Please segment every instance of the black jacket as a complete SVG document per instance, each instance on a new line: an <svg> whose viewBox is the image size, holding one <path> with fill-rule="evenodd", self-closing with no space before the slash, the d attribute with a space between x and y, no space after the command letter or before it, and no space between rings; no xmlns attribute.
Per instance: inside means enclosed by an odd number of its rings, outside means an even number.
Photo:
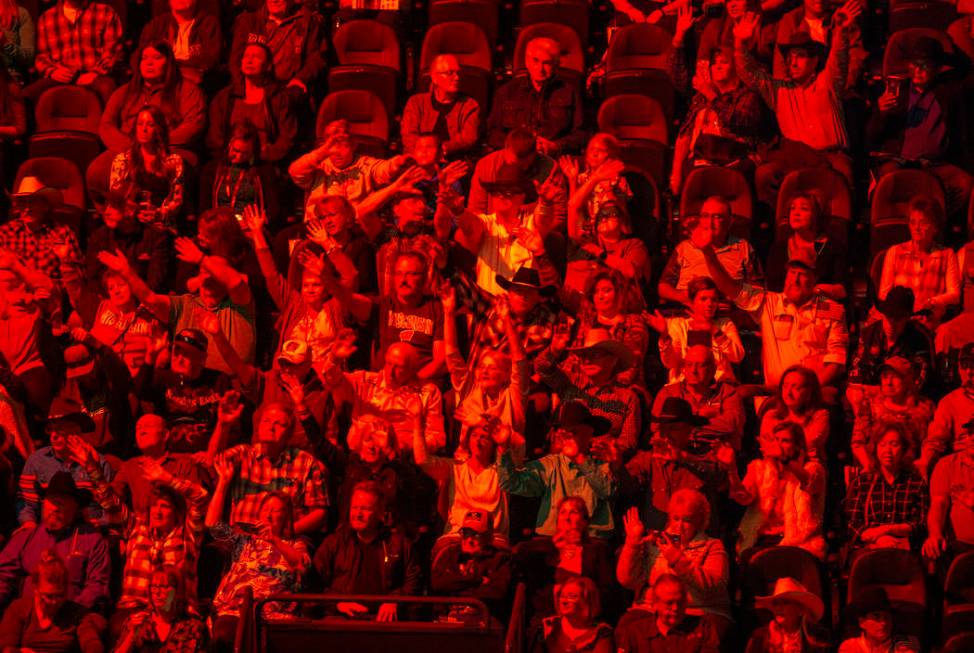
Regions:
<svg viewBox="0 0 974 653"><path fill-rule="evenodd" d="M366 546L382 546L384 552L381 584L384 594L411 596L421 594L421 569L413 551L411 542L396 532L384 529L372 543L366 544L360 539L347 523L343 523L330 535L326 538L315 554L313 562L322 582L324 593L351 594L356 580L363 571L362 566L363 552Z"/></svg>

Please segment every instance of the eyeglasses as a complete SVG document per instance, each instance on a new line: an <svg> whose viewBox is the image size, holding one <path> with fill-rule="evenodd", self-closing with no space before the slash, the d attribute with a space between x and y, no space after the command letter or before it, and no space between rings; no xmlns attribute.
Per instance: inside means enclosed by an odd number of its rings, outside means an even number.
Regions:
<svg viewBox="0 0 974 653"><path fill-rule="evenodd" d="M460 70L456 69L450 69L446 70L437 71L437 74L449 77L460 77Z"/></svg>
<svg viewBox="0 0 974 653"><path fill-rule="evenodd" d="M462 528L459 532L461 539L479 539L481 535L476 531L470 528Z"/></svg>

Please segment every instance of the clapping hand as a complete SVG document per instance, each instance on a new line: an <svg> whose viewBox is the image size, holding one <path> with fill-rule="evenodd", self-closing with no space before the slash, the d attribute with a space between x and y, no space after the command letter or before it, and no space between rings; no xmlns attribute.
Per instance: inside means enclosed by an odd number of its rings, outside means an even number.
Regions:
<svg viewBox="0 0 974 653"><path fill-rule="evenodd" d="M577 180L579 173L579 168L578 163L575 157L568 155L563 155L558 160L558 165L565 177L571 181Z"/></svg>
<svg viewBox="0 0 974 653"><path fill-rule="evenodd" d="M186 237L179 237L175 239L174 244L177 256L180 260L197 266L201 265L206 255L194 240Z"/></svg>
<svg viewBox="0 0 974 653"><path fill-rule="evenodd" d="M754 12L747 12L736 24L733 29L733 34L736 41L743 44L748 44L754 37L760 22L760 15Z"/></svg>
<svg viewBox="0 0 974 653"><path fill-rule="evenodd" d="M243 404L241 400L241 395L238 391L230 390L222 396L218 405L218 422L227 425L236 423L241 418L243 411Z"/></svg>
<svg viewBox="0 0 974 653"><path fill-rule="evenodd" d="M252 204L243 208L242 219L245 226L252 235L258 233L262 232L267 223L267 219L266 212L260 210L257 206Z"/></svg>
<svg viewBox="0 0 974 653"><path fill-rule="evenodd" d="M441 169L439 173L440 185L450 187L468 174L469 166L467 162L462 160L458 160L450 163Z"/></svg>
<svg viewBox="0 0 974 653"><path fill-rule="evenodd" d="M521 243L533 256L540 256L544 251L545 247L544 240L536 229L526 226L521 226L513 229L512 232L516 237L517 241Z"/></svg>

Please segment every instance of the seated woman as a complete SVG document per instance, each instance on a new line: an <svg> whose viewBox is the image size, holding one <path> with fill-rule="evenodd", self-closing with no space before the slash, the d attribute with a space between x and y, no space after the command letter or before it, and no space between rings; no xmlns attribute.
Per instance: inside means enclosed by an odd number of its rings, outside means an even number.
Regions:
<svg viewBox="0 0 974 653"><path fill-rule="evenodd" d="M200 0L169 0L169 12L158 14L143 27L140 39L140 48L152 43L165 42L171 47L183 78L194 84L199 85L206 80L207 74L219 66L223 40L221 32L219 19L207 11L200 11Z"/></svg>
<svg viewBox="0 0 974 653"><path fill-rule="evenodd" d="M960 303L960 273L955 253L936 242L944 223L944 209L932 198L918 195L909 204L909 217L910 241L891 246L885 253L878 293L878 300L884 300L891 289L897 286L905 286L914 292L914 311L927 314L927 327L933 328L939 323L948 309Z"/></svg>
<svg viewBox="0 0 974 653"><path fill-rule="evenodd" d="M135 129L138 115L145 106L152 105L158 107L164 116L169 136L169 145L180 152L186 162L191 165L195 164L197 156L191 152L203 132L206 118L206 98L197 86L182 79L171 46L163 41L142 45L133 57L133 75L128 84L119 88L112 94L102 114L99 133L107 151L96 158L89 167L87 174L89 189L105 189L112 160L118 154L131 148L136 142Z"/></svg>
<svg viewBox="0 0 974 653"><path fill-rule="evenodd" d="M14 0L0 0L0 55L0 68L6 71L10 77L22 84L26 79L34 62L35 44L35 25L28 9L20 5Z"/></svg>
<svg viewBox="0 0 974 653"><path fill-rule="evenodd" d="M929 490L924 480L912 465L915 450L906 426L896 422L877 425L870 440L869 453L876 461L875 471L861 473L852 480L848 489L844 506L851 537L852 548L885 548L916 549L923 541L922 535L930 502Z"/></svg>
<svg viewBox="0 0 974 653"><path fill-rule="evenodd" d="M773 433L778 425L787 422L798 424L804 431L809 459L824 463L826 456L826 446L830 430L829 414L823 403L821 387L817 375L811 369L796 365L786 370L782 375L776 394L770 398L760 407L759 414L761 418L759 443L762 447L773 440Z"/></svg>
<svg viewBox="0 0 974 653"><path fill-rule="evenodd" d="M566 497L557 505L557 523L554 537L537 536L516 546L512 555L515 565L525 576L534 623L557 613L554 597L554 590L572 578L585 577L594 582L604 600L611 600L611 591L614 585L614 568L612 551L600 538L593 538L588 535L589 514L584 500L579 497Z"/></svg>
<svg viewBox="0 0 974 653"><path fill-rule="evenodd" d="M668 506L668 523L663 531L646 533L637 508L630 508L624 519L626 537L624 546L619 556L616 572L620 584L638 592L644 585L653 585L658 577L665 574L677 575L686 585L689 599L687 614L706 616L720 633L724 633L730 624L730 601L727 588L730 570L729 558L720 540L709 536L705 531L710 519L710 506L704 495L695 490L684 488L673 493Z"/></svg>
<svg viewBox="0 0 974 653"><path fill-rule="evenodd" d="M140 205L139 219L147 225L174 232L183 211L184 179L184 162L182 157L170 149L168 124L162 110L154 105L146 105L137 112L133 133L133 143L131 147L115 156L111 166L109 190L123 195Z"/></svg>
<svg viewBox="0 0 974 653"><path fill-rule="evenodd" d="M224 576L213 600L211 611L211 633L216 650L230 650L234 641L244 587L253 589L254 600L258 600L277 593L299 591L304 574L310 565L310 557L306 542L295 536L292 502L289 495L280 491L268 491L262 499L257 514L259 523L243 527L232 527L223 520L226 499L236 472L233 460L220 458L214 463L218 478L206 517L206 525L215 539L232 546L232 565ZM277 603L264 604L264 615L273 618L285 618L293 616L289 605Z"/></svg>
<svg viewBox="0 0 974 653"><path fill-rule="evenodd" d="M200 176L199 205L200 213L212 208L228 208L241 220L246 206L253 205L266 214L269 228L276 233L283 225L284 209L279 200L279 190L280 180L273 166L260 159L260 136L252 124L245 122L232 127L228 147L224 156L212 160L203 167Z"/></svg>
<svg viewBox="0 0 974 653"><path fill-rule="evenodd" d="M570 579L555 589L556 616L547 617L532 649L536 653L610 653L614 650L612 638L612 630L609 625L597 621L601 607L598 587L591 579L584 577L576 577Z"/></svg>
<svg viewBox="0 0 974 653"><path fill-rule="evenodd" d="M595 233L594 219L605 202L613 201L619 204L625 204L632 195L626 180L622 175L625 165L620 158L620 146L618 140L609 133L597 133L592 137L587 145L582 161L583 167L579 167L577 158L566 155L559 158L559 166L568 180L570 197L582 190L584 214L581 229L585 236L594 237Z"/></svg>
<svg viewBox="0 0 974 653"><path fill-rule="evenodd" d="M67 599L68 589L68 569L62 558L52 549L41 553L40 559L31 573L33 584L33 594L16 599L5 610L0 628L0 651L43 651L51 653L102 653L104 649L101 638L106 626L104 619L97 612L90 612L80 605Z"/></svg>
<svg viewBox="0 0 974 653"><path fill-rule="evenodd" d="M572 246L569 250L565 287L584 292L591 275L602 269L615 270L641 288L648 283L650 275L650 256L643 240L633 237L629 213L624 204L611 199L601 202L598 212L593 216L594 227L587 236L583 230L583 205L588 201L586 189L593 185L587 184L570 197L568 212L568 231Z"/></svg>
<svg viewBox="0 0 974 653"><path fill-rule="evenodd" d="M625 344L632 354L633 363L630 368L619 373L616 378L619 384L645 390L644 361L648 345L648 333L642 316L638 311L644 304L638 289L620 273L614 270L602 268L589 278L581 306L577 310L578 328L573 346L581 346L585 341L586 334L593 329L605 329L614 340ZM571 364L576 361L571 357L565 364ZM576 296L562 298L572 301Z"/></svg>
<svg viewBox="0 0 974 653"><path fill-rule="evenodd" d="M646 323L661 334L659 338L660 356L664 366L669 370L669 383L683 381L683 362L689 347L694 344L705 344L712 349L717 367L715 379L734 382L737 378L732 366L742 361L745 353L737 328L728 317L716 317L720 300L720 294L713 280L708 277L696 277L687 285L687 294L690 300L690 316L665 318L658 312L651 315L646 314Z"/></svg>
<svg viewBox="0 0 974 653"><path fill-rule="evenodd" d="M771 621L755 630L751 635L745 653L776 653L780 651L800 651L804 653L823 653L829 649L827 634L815 625L822 619L825 611L822 599L808 590L795 579L787 577L777 579L772 595L755 597L755 607L769 610L772 615Z"/></svg>
<svg viewBox="0 0 974 653"><path fill-rule="evenodd" d="M153 653L165 651L175 653L202 653L207 650L207 632L204 622L198 617L187 613L186 587L182 571L173 566L163 566L152 573L149 580L149 604L144 610L131 614L126 620L113 653Z"/></svg>
<svg viewBox="0 0 974 653"><path fill-rule="evenodd" d="M727 445L717 451L718 462L727 470L730 487L730 498L748 508L739 525L738 555L746 562L757 550L774 546L796 546L805 549L820 559L825 556L825 542L822 534L825 494L825 468L819 463L808 459L804 431L800 425L792 422L783 422L772 429L771 435L763 445L762 457L749 463L743 481L738 474L734 450Z"/></svg>
<svg viewBox="0 0 974 653"><path fill-rule="evenodd" d="M912 364L903 357L895 356L885 361L880 376L880 395L866 395L856 415L851 441L851 450L856 460L865 472L875 472L877 467L875 457L870 454L868 444L877 425L885 423L898 423L903 425L909 437L911 451L919 452L929 424L933 421L935 406L933 401L919 394Z"/></svg>
<svg viewBox="0 0 974 653"><path fill-rule="evenodd" d="M210 107L207 146L215 158L228 150L229 140L235 126L248 122L256 129L260 141L259 158L270 163L276 163L286 158L291 151L298 128L296 117L285 91L275 79L273 55L267 45L255 41L245 47L239 64L242 75L242 83L229 85L218 93Z"/></svg>
<svg viewBox="0 0 974 653"><path fill-rule="evenodd" d="M786 236L775 241L769 252L765 271L768 290L779 292L783 290L788 261L798 257L815 262L815 270L817 279L816 292L840 302L846 298L849 279L849 264L845 249L827 236L824 211L818 197L812 193L802 192L792 196L788 205L788 228Z"/></svg>

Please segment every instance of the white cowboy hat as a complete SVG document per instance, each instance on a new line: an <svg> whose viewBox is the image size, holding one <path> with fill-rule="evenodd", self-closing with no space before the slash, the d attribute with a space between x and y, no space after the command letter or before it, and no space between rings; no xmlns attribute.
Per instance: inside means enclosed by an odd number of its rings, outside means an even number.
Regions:
<svg viewBox="0 0 974 653"><path fill-rule="evenodd" d="M794 602L803 606L814 622L820 621L824 613L824 604L821 598L809 591L798 581L789 577L777 579L772 596L755 596L755 606L761 608L770 608L773 602L777 600Z"/></svg>

